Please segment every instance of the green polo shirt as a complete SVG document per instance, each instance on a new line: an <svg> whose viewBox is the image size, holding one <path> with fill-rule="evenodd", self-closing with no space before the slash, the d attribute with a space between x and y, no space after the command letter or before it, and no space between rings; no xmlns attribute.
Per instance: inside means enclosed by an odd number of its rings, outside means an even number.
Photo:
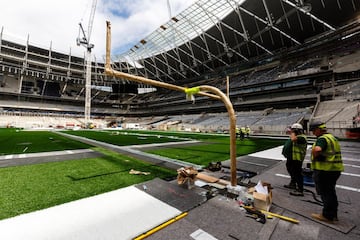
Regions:
<svg viewBox="0 0 360 240"><path fill-rule="evenodd" d="M318 138L316 141L315 146L317 146L321 147L323 153L324 152L325 152L327 147L327 143L325 138ZM318 161L323 161L325 160L325 156L321 155L320 155L315 159Z"/></svg>
<svg viewBox="0 0 360 240"><path fill-rule="evenodd" d="M282 151L283 156L287 159L290 160L292 160L292 142L290 138L289 139L288 138L284 144Z"/></svg>

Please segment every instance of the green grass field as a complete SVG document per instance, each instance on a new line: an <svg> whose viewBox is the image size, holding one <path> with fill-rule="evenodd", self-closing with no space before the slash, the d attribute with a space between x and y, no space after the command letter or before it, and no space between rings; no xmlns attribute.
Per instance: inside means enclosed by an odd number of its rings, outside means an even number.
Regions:
<svg viewBox="0 0 360 240"><path fill-rule="evenodd" d="M228 160L230 156L229 137L217 137L219 138L209 139L204 141L204 144L194 145L195 146L178 147L174 146L168 147L162 147L151 150L147 150L146 152L171 158L193 163L199 165L207 166L210 162L214 162ZM260 151L279 146L283 144L283 140L276 140L253 138L248 139L244 139L243 141L237 141L236 150L236 155L241 156Z"/></svg>
<svg viewBox="0 0 360 240"><path fill-rule="evenodd" d="M18 129L12 128L6 129L0 129L0 155L16 154L29 153L44 152L65 150L84 149L91 147L90 145L86 144L67 138L61 136L52 132L46 131L23 131Z"/></svg>
<svg viewBox="0 0 360 240"><path fill-rule="evenodd" d="M162 134L156 134L151 132L147 132L119 131L83 131L63 131L64 133L79 136L85 137L91 139L120 146L137 145L154 143L158 143L175 142L187 140L184 136L184 138L180 137L182 136L176 137L170 135Z"/></svg>
<svg viewBox="0 0 360 240"><path fill-rule="evenodd" d="M99 158L77 159L57 162L0 168L0 219L3 219L87 197L121 188L156 178L170 179L176 177L176 171L163 168L101 148L96 148L61 136L52 132L42 132L18 131L14 129L0 129L0 155L36 152L42 152L72 149L90 148L105 155ZM114 131L71 131L66 132L122 146L138 144L158 143L191 140L198 140L203 143L188 147L178 147L154 149L148 151L184 161L193 162L200 165L207 165L208 162L229 159L229 137L224 135L196 134L160 132L132 131ZM280 145L284 141L260 139L248 139L237 142L237 154L242 155ZM133 175L128 173L131 169L151 173L148 175Z"/></svg>
<svg viewBox="0 0 360 240"><path fill-rule="evenodd" d="M17 215L42 209L83 198L114 190L153 179L154 178L171 178L177 176L175 171L166 169L108 151L100 149L95 149L104 153L105 157L99 158L83 159L41 164L28 165L4 168L0 168L0 219L12 217ZM132 169L151 173L148 175L133 175L128 172Z"/></svg>
<svg viewBox="0 0 360 240"><path fill-rule="evenodd" d="M128 145L133 145L164 142L175 141L196 140L201 141L201 144L195 144L192 146L184 146L158 147L145 151L153 154L196 164L206 166L211 162L223 161L229 159L230 153L230 148L229 144L230 140L228 135L214 134L182 133L178 132L134 131L127 131L115 131L119 134L114 134L114 131L111 132L103 131L99 132L89 131L67 131L66 133L77 135L96 140L110 143L121 146ZM242 141L237 140L237 156L241 156L279 146L283 144L283 140L266 139L256 138L249 138Z"/></svg>

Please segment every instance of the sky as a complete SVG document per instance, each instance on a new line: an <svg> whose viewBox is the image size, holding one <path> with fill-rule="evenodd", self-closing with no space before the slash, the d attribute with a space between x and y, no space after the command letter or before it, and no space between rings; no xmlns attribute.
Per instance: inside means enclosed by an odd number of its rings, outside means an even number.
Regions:
<svg viewBox="0 0 360 240"><path fill-rule="evenodd" d="M29 36L29 43L42 48L49 49L51 44L51 50L82 57L83 58L86 50L84 46L77 46L76 41L79 35L79 25L80 21L87 35L91 10L93 0L6 0L0 0L1 11L0 18L0 27L3 33L3 39L25 44ZM197 0L97 0L96 10L89 42L95 45L92 50L93 58L102 63L105 53L106 21L111 21L112 43L111 55L123 53L128 50L148 35L170 19L169 15L168 1L170 4L171 16L175 16L195 2ZM80 33L80 37L84 36Z"/></svg>

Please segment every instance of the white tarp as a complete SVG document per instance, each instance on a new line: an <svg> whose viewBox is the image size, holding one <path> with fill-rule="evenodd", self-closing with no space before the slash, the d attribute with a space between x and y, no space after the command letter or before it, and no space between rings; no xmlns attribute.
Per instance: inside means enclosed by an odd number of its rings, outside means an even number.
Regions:
<svg viewBox="0 0 360 240"><path fill-rule="evenodd" d="M120 240L131 239L155 227L180 214L179 210L170 206L133 186L106 193L64 204L0 221L0 240L71 240L112 239Z"/></svg>

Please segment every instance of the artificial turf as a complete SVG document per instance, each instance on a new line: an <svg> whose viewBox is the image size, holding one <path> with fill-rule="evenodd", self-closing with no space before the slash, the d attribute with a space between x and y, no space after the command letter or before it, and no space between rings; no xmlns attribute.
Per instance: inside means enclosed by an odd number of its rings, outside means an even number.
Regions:
<svg viewBox="0 0 360 240"><path fill-rule="evenodd" d="M83 143L64 137L52 132L48 131L24 131L20 129L11 128L5 129L0 129L0 155L17 154L28 153L45 152L67 150L82 149L86 149L91 147L90 145Z"/></svg>
<svg viewBox="0 0 360 240"><path fill-rule="evenodd" d="M0 168L0 219L7 218L45 208L87 197L114 190L135 184L150 180L157 177L162 178L172 178L176 176L176 171L166 169L156 166L131 158L120 155L106 150L95 149L105 154L105 157L57 162L4 168ZM128 174L131 169L144 172L150 172L150 175L138 175Z"/></svg>
<svg viewBox="0 0 360 240"><path fill-rule="evenodd" d="M207 134L195 133L175 132L153 131L127 130L123 130L121 131L67 131L67 133L88 138L113 144L121 146L128 145L134 145L154 143L163 143L171 141L179 141L196 140L202 143L198 144L194 144L190 146L176 145L168 146L157 146L152 149L143 150L149 153L196 164L199 165L206 166L211 162L223 161L229 159L230 152L230 148L229 144L230 140L229 135L223 134ZM284 140L255 138L245 138L243 141L237 140L236 145L237 156L240 156L267 149L282 145L283 146Z"/></svg>
<svg viewBox="0 0 360 240"><path fill-rule="evenodd" d="M215 162L227 160L231 157L230 156L229 137L219 137L215 138L204 140L203 144L197 144L190 146L183 146L159 147L152 149L146 150L146 152L170 158L177 159L182 161L189 162L199 165L207 166L211 162ZM243 141L238 140L236 144L236 156L241 156L260 151L279 146L283 144L283 140L252 138L241 140Z"/></svg>
<svg viewBox="0 0 360 240"><path fill-rule="evenodd" d="M81 159L21 166L0 168L0 219L3 219L87 197L114 190L153 179L157 177L162 178L173 178L177 175L176 171L152 165L105 149L91 147L96 151L102 152L105 156L100 158ZM190 140L198 140L202 143L187 147L177 147L154 149L149 152L201 165L207 165L208 162L225 160L229 158L229 135L221 135L159 132L139 131L66 131L69 133L121 146L138 144L159 143ZM53 151L83 148L90 148L91 146L61 136L55 133L43 131L30 132L13 129L0 129L0 154L6 154ZM250 139L237 142L237 156L242 155L281 145L283 140ZM144 172L150 172L150 175L133 175L128 172L132 169Z"/></svg>
<svg viewBox="0 0 360 240"><path fill-rule="evenodd" d="M158 143L175 142L189 140L184 138L169 136L162 134L155 134L151 132L145 131L141 132L123 131L112 130L108 131L87 131L81 130L79 131L63 131L64 133L79 136L84 137L95 140L120 146L136 145Z"/></svg>

